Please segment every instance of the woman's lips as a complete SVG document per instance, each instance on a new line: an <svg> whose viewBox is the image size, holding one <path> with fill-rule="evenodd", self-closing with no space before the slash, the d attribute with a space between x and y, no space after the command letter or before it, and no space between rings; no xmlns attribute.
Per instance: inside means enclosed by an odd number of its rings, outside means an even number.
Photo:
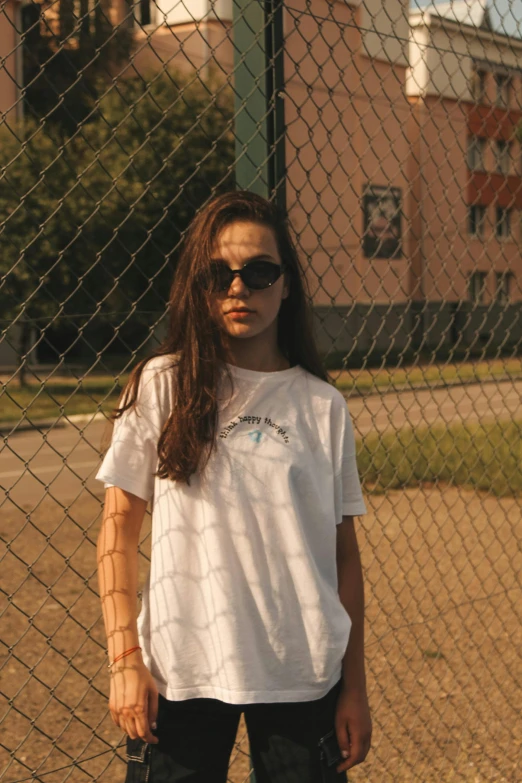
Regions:
<svg viewBox="0 0 522 783"><path fill-rule="evenodd" d="M227 315L236 320L242 320L245 318L254 314L253 311L247 310L232 310L227 312Z"/></svg>

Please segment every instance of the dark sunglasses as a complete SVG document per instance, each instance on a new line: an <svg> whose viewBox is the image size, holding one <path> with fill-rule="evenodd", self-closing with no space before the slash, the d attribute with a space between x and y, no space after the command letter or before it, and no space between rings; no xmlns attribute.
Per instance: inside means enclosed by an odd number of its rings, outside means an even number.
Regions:
<svg viewBox="0 0 522 783"><path fill-rule="evenodd" d="M230 269L226 264L218 262L211 265L205 277L206 286L207 290L214 291L223 291L228 290L235 276L238 274L245 286L252 290L262 290L267 288L274 284L279 278L285 269L285 264L280 265L269 261L258 260L247 264L240 269L234 270Z"/></svg>

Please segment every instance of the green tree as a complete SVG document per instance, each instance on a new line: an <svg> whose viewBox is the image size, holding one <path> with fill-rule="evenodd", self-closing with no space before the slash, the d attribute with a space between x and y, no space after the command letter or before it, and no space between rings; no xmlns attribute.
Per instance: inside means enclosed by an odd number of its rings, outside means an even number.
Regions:
<svg viewBox="0 0 522 783"><path fill-rule="evenodd" d="M95 118L62 143L52 129L27 123L19 140L5 130L0 141L0 238L0 305L5 317L23 319L27 329L39 319L50 325L74 322L80 340L99 342L101 325L110 325L109 336L128 323L150 325L152 313L163 313L180 237L197 208L213 193L233 186L234 143L233 138L233 101L230 88L211 75L205 83L172 71L150 76L149 80L120 82L100 103Z"/></svg>

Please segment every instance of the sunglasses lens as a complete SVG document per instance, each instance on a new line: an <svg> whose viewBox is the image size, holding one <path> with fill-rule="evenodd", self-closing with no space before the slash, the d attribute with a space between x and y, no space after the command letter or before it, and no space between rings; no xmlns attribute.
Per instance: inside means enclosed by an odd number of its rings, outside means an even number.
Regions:
<svg viewBox="0 0 522 783"><path fill-rule="evenodd" d="M248 287L254 290L261 290L270 286L280 277L281 271L281 266L270 262L260 261L256 261L245 266L243 272L242 276L245 283Z"/></svg>
<svg viewBox="0 0 522 783"><path fill-rule="evenodd" d="M243 267L240 275L245 285L252 290L262 290L272 285L280 276L282 272L282 266L266 261L255 261ZM228 266L222 263L214 263L210 267L204 277L205 288L209 291L224 291L229 289L235 275Z"/></svg>
<svg viewBox="0 0 522 783"><path fill-rule="evenodd" d="M206 288L210 291L221 291L226 290L229 288L233 278L229 268L224 264L220 263L211 265L206 276Z"/></svg>

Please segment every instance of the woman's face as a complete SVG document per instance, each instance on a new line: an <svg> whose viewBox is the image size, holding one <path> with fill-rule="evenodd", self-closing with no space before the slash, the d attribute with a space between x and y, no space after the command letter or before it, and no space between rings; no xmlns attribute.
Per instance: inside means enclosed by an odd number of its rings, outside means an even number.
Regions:
<svg viewBox="0 0 522 783"><path fill-rule="evenodd" d="M250 290L238 275L234 277L228 289L210 294L210 302L212 317L221 329L231 338L245 339L265 334L268 339L277 340L277 316L283 299L288 296L288 284L286 275L282 274L271 286L262 290ZM225 264L232 270L240 269L252 261L262 259L281 266L281 261L274 232L270 227L247 221L228 224L218 236L212 254L212 261ZM233 311L237 308L247 308L248 312L241 314Z"/></svg>

